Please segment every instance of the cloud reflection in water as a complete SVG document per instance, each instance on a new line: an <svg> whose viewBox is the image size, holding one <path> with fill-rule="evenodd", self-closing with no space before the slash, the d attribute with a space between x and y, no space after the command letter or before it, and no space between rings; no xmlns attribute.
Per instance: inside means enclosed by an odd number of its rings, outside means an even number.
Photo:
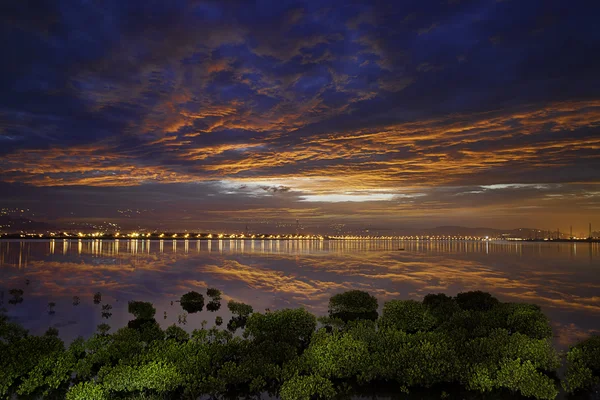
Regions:
<svg viewBox="0 0 600 400"><path fill-rule="evenodd" d="M578 245L576 252L571 244L531 243L428 243L376 241L366 242L236 241L86 241L69 241L0 242L0 269L2 273L2 290L25 287L25 301L21 306L9 306L9 312L34 331L46 329L50 324L88 335L100 321L100 311L92 307L92 296L97 290L103 294L103 302L113 303L113 316L109 321L115 328L124 325L128 319L126 304L131 299L151 301L157 306L157 316L167 312L169 318L159 321L165 326L175 323L180 310L178 304L170 305L188 290L204 291L208 286L223 290L225 301L232 299L249 303L258 311L302 306L318 314L326 314L328 298L333 294L351 289L367 290L377 296L381 304L392 298L420 298L431 292L457 293L461 291L478 289L491 292L502 300L532 302L540 305L553 321L557 339L562 345L586 333L600 322L600 275L597 270L600 258L599 245ZM197 328L204 318L211 324L217 314L229 319L226 306L217 313L203 312L200 316L191 318L186 328ZM48 301L57 301L56 316L47 316L43 310ZM81 296L82 306L74 307L71 303L72 296ZM394 251L399 247L407 248L404 252ZM32 283L25 286L26 278Z"/></svg>

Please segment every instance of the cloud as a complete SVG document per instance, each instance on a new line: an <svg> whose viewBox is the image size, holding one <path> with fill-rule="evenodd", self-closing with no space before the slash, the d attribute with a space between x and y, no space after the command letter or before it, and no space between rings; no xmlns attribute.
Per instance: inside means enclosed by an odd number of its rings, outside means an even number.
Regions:
<svg viewBox="0 0 600 400"><path fill-rule="evenodd" d="M502 187L503 197L484 188L491 185L553 185L551 194L574 198L586 210L595 209L598 182L600 106L597 94L600 59L593 50L599 40L590 10L570 9L568 18L558 4L547 4L542 15L534 5L517 6L515 2L429 2L413 3L357 2L341 5L334 1L306 2L299 7L273 1L254 5L239 1L141 2L66 5L59 1L36 9L22 5L2 14L3 31L2 54L10 54L11 62L0 65L0 182L52 188L81 187L123 188L133 193L155 190L153 184L177 184L180 197L202 184L215 199L238 194L238 203L228 203L235 211L258 198L267 203L276 193L281 206L264 203L260 209L301 210L322 206L315 217L357 214L359 203L370 204L359 212L372 218L399 211L410 217L448 213L458 216L475 207L477 215L506 215L511 208L540 206L539 219L559 202L528 188ZM248 186L248 190L234 191L222 182ZM457 187L464 188L450 199L441 196ZM206 212L220 211L212 202ZM489 38L503 38L494 45Z"/></svg>

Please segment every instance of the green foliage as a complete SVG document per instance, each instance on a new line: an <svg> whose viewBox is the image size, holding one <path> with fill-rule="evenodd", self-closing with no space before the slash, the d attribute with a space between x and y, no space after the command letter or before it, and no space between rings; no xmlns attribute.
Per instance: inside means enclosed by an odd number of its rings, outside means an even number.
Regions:
<svg viewBox="0 0 600 400"><path fill-rule="evenodd" d="M115 365L119 362L126 363L138 354L144 350L144 344L141 339L141 335L137 330L129 328L122 328L111 335L95 335L88 339L83 346L83 351L84 356L80 357L74 368L75 374L81 379L92 379L103 365Z"/></svg>
<svg viewBox="0 0 600 400"><path fill-rule="evenodd" d="M329 316L322 316L317 318L317 321L329 332L331 332L335 330L338 331L342 330L346 327L346 323L342 320L338 318L333 318ZM366 321L364 320L356 320L359 321Z"/></svg>
<svg viewBox="0 0 600 400"><path fill-rule="evenodd" d="M233 314L232 318L228 321L227 328L229 331L234 332L239 328L244 328L246 324L248 318L251 313L253 313L253 309L252 306L243 303L230 300L227 305L229 310Z"/></svg>
<svg viewBox="0 0 600 400"><path fill-rule="evenodd" d="M128 312L132 314L137 319L146 320L150 320L154 318L156 311L151 302L131 301L128 304Z"/></svg>
<svg viewBox="0 0 600 400"><path fill-rule="evenodd" d="M153 318L155 311L150 303L130 302L130 310L137 318L129 322L127 327L110 334L108 324L99 325L97 333L87 340L76 339L67 350L56 335L31 336L0 311L0 398L55 398L80 399L136 398L240 398L262 393L279 394L284 399L334 398L337 389L344 392L355 385L376 385L386 382L406 392L410 388L459 383L488 397L495 391L506 390L537 399L554 399L557 392L552 376L561 363L548 335L549 323L538 307L524 304L499 303L491 307L489 296L478 294L462 299L464 310L456 299L440 294L426 296L423 302L394 300L386 303L379 321L357 317L376 310L377 306L364 291L349 295L341 294L330 309L335 316L319 318L324 327L318 330L315 316L300 308L253 314L252 306L230 301L228 307L233 315L227 329L245 326L244 334L236 336L226 330L205 328L194 330L191 335L174 325L163 331ZM600 339L592 338L572 348L567 357L567 376L563 384L568 391L588 389L599 383ZM474 298L483 299L484 305L474 305ZM222 324L222 317L216 317L215 324ZM351 318L339 319L339 313Z"/></svg>
<svg viewBox="0 0 600 400"><path fill-rule="evenodd" d="M243 303L230 300L227 305L228 308L233 315L240 317L247 317L251 314L253 313L253 307L250 305Z"/></svg>
<svg viewBox="0 0 600 400"><path fill-rule="evenodd" d="M436 324L436 319L429 310L428 307L419 302L412 300L391 300L384 304L382 316L378 323L383 327L397 329L412 333L423 331L423 332L430 331Z"/></svg>
<svg viewBox="0 0 600 400"><path fill-rule="evenodd" d="M456 295L455 299L460 308L464 310L481 311L489 311L494 307L499 304L499 301L489 293L480 291L470 291L468 292L463 292Z"/></svg>
<svg viewBox="0 0 600 400"><path fill-rule="evenodd" d="M492 310L501 320L502 326L512 332L516 332L524 334L530 337L540 339L552 337L552 331L549 319L544 315L539 306L531 304L519 303L501 303Z"/></svg>
<svg viewBox="0 0 600 400"><path fill-rule="evenodd" d="M331 381L323 377L311 375L312 376L297 376L283 383L280 394L282 400L310 400L314 398L323 399L330 399L335 396L336 392Z"/></svg>
<svg viewBox="0 0 600 400"><path fill-rule="evenodd" d="M221 316L217 316L215 319L215 322L216 326L221 326L223 323L223 318Z"/></svg>
<svg viewBox="0 0 600 400"><path fill-rule="evenodd" d="M259 313L252 314L249 318L246 324L245 337L252 337L255 342L263 342L267 341L284 342L289 344L297 349L303 348L307 346L316 327L316 317L312 314L303 309L285 309L263 314Z"/></svg>
<svg viewBox="0 0 600 400"><path fill-rule="evenodd" d="M439 322L442 322L453 316L455 313L460 312L460 308L458 304L454 298L442 293L436 294L429 294L425 296L423 300L423 304L427 307L433 316L437 318Z"/></svg>
<svg viewBox="0 0 600 400"><path fill-rule="evenodd" d="M39 363L50 363L54 357L57 357L64 352L64 344L58 337L46 335L37 337L26 335L21 336L20 331L18 336L9 335L10 341L6 342L0 341L0 372L0 398L8 397L20 387L23 381L27 382L29 374L34 374L21 390L24 393L28 393L33 392L45 384L45 373L48 369L45 364L41 367L37 367Z"/></svg>
<svg viewBox="0 0 600 400"><path fill-rule="evenodd" d="M495 380L492 376L492 372L490 370L486 365L482 364L476 364L471 366L468 378L466 385L468 389L485 393L490 392L494 389L495 385Z"/></svg>
<svg viewBox="0 0 600 400"><path fill-rule="evenodd" d="M497 387L502 388L506 388L514 392L520 392L523 396L551 400L556 398L558 392L552 379L537 371L532 362L528 360L522 362L520 358L512 360L505 359L500 365L496 380Z"/></svg>
<svg viewBox="0 0 600 400"><path fill-rule="evenodd" d="M66 395L66 400L105 400L110 399L106 392L101 385L96 384L94 381L84 381L86 382L81 382L75 385L70 388Z"/></svg>
<svg viewBox="0 0 600 400"><path fill-rule="evenodd" d="M350 333L335 333L331 335L327 334L323 331L320 331L305 353L304 353L308 367L317 375L329 378L333 378L350 379L360 374L368 365L369 353L368 347L366 343L356 339Z"/></svg>
<svg viewBox="0 0 600 400"><path fill-rule="evenodd" d="M174 324L170 326L165 330L166 339L172 339L180 342L184 342L188 340L189 340L189 334L183 329Z"/></svg>
<svg viewBox="0 0 600 400"><path fill-rule="evenodd" d="M78 353L76 347L72 347L69 351L60 350L51 353L41 358L34 367L23 380L17 390L18 395L29 395L37 393L41 393L44 397L61 389L66 389L71 377L71 372L75 365Z"/></svg>
<svg viewBox="0 0 600 400"><path fill-rule="evenodd" d="M206 306L207 311L214 312L218 311L221 307L221 302L217 300L212 300L208 302Z"/></svg>
<svg viewBox="0 0 600 400"><path fill-rule="evenodd" d="M164 333L155 319L135 319L128 322L128 327L137 331L140 333L140 340L149 343L155 340L162 340L164 336Z"/></svg>
<svg viewBox="0 0 600 400"><path fill-rule="evenodd" d="M221 298L221 291L215 288L208 288L206 294L207 292L207 296L212 298L214 300L220 300Z"/></svg>
<svg viewBox="0 0 600 400"><path fill-rule="evenodd" d="M403 387L420 386L428 387L438 383L452 382L456 379L457 367L459 360L457 353L449 338L444 334L436 332L421 332L413 334L409 334L404 331L384 328L367 338L369 346L370 366L364 369L361 379L365 381L379 380L396 381Z"/></svg>
<svg viewBox="0 0 600 400"><path fill-rule="evenodd" d="M101 369L99 373L99 377L105 390L120 392L153 391L160 393L164 393L176 389L181 383L182 379L175 366L169 363L165 363L158 361L154 361L139 366L125 365L120 364L113 368Z"/></svg>
<svg viewBox="0 0 600 400"><path fill-rule="evenodd" d="M464 359L467 364L485 364L491 366L497 365L505 358L515 359L518 358L531 361L535 368L545 371L551 372L555 370L559 367L560 363L558 356L549 339L533 339L518 333L510 335L507 330L501 329L496 329L487 336L473 339L464 343L460 349Z"/></svg>
<svg viewBox="0 0 600 400"><path fill-rule="evenodd" d="M590 390L600 384L600 336L593 336L572 347L567 354L567 370L563 386L567 392L572 393L579 391Z"/></svg>
<svg viewBox="0 0 600 400"><path fill-rule="evenodd" d="M377 310L378 306L377 299L373 296L366 292L358 290L353 290L338 294L337 294L330 298L329 305L329 316L333 318L338 318L346 322L359 319L376 320L378 316Z"/></svg>
<svg viewBox="0 0 600 400"><path fill-rule="evenodd" d="M181 306L186 312L191 313L202 312L204 305L204 299L203 295L195 291L191 291L181 296L180 301Z"/></svg>

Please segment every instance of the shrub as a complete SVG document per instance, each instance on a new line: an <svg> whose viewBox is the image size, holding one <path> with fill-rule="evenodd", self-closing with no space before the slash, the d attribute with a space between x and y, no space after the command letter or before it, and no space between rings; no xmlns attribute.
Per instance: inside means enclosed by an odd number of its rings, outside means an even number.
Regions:
<svg viewBox="0 0 600 400"><path fill-rule="evenodd" d="M571 348L567 355L567 370L563 386L565 390L571 393L578 391L590 390L600 384L600 336L593 336Z"/></svg>
<svg viewBox="0 0 600 400"><path fill-rule="evenodd" d="M424 297L423 303L438 320L440 322L446 320L456 313L461 310L458 304L454 298L442 293L436 294L429 294Z"/></svg>
<svg viewBox="0 0 600 400"><path fill-rule="evenodd" d="M139 319L139 318L128 322L128 327L135 330L140 333L140 340L147 343L150 343L156 340L162 340L164 337L164 333L155 319Z"/></svg>
<svg viewBox="0 0 600 400"><path fill-rule="evenodd" d="M498 308L505 309L507 314L506 319L506 327L512 332L518 332L526 335L530 337L540 339L552 337L552 329L548 317L543 314L539 306L530 304L504 303Z"/></svg>
<svg viewBox="0 0 600 400"><path fill-rule="evenodd" d="M251 315L246 324L245 337L251 336L255 342L273 341L276 342L285 342L298 349L302 348L307 346L316 327L316 317L312 314L303 309L285 309L263 314L257 313Z"/></svg>
<svg viewBox="0 0 600 400"><path fill-rule="evenodd" d="M496 385L501 388L506 388L514 392L519 392L524 396L539 399L551 400L555 399L558 394L557 390L552 379L537 371L533 364L528 360L522 362L520 358L515 360L504 360L501 364L497 376L497 381Z"/></svg>
<svg viewBox="0 0 600 400"><path fill-rule="evenodd" d="M231 313L235 315L235 316L244 317L248 317L252 312L253 314L253 307L250 305L243 303L230 300L227 305L227 306Z"/></svg>
<svg viewBox="0 0 600 400"><path fill-rule="evenodd" d="M180 385L182 379L178 371L172 364L154 361L149 363L137 366L127 365L120 365L99 372L103 387L108 390L122 392L132 392L149 390L164 393L173 390Z"/></svg>
<svg viewBox="0 0 600 400"><path fill-rule="evenodd" d="M465 310L482 311L489 311L494 307L499 304L499 301L489 293L480 291L470 291L457 294L455 298L457 302L461 309Z"/></svg>
<svg viewBox="0 0 600 400"><path fill-rule="evenodd" d="M195 291L191 291L181 296L180 301L181 306L186 312L191 313L202 312L204 305L204 299L203 295Z"/></svg>
<svg viewBox="0 0 600 400"><path fill-rule="evenodd" d="M308 367L317 375L329 378L344 379L350 379L360 374L367 366L369 355L368 346L363 342L356 339L351 335L347 333L335 333L332 335L324 334L321 330L304 354Z"/></svg>
<svg viewBox="0 0 600 400"><path fill-rule="evenodd" d="M165 330L165 335L167 339L171 339L175 340L179 342L184 342L188 340L189 340L189 334L183 329L174 324L170 326Z"/></svg>
<svg viewBox="0 0 600 400"><path fill-rule="evenodd" d="M359 319L376 320L378 316L377 310L378 306L377 299L373 296L366 292L358 290L354 290L334 295L329 302L329 316L332 318L338 318L346 322Z"/></svg>
<svg viewBox="0 0 600 400"><path fill-rule="evenodd" d="M206 294L207 292L207 296L210 297L215 300L220 300L221 298L221 291L215 288L208 288Z"/></svg>
<svg viewBox="0 0 600 400"><path fill-rule="evenodd" d="M150 302L130 301L128 304L128 312L132 314L137 319L141 319L148 320L153 319L156 312L156 310Z"/></svg>
<svg viewBox="0 0 600 400"><path fill-rule="evenodd" d="M92 381L88 381L84 382L81 382L71 387L68 391L66 395L66 400L104 400L110 398L102 387L102 386Z"/></svg>
<svg viewBox="0 0 600 400"><path fill-rule="evenodd" d="M409 333L413 333L421 331L425 332L430 330L436 325L436 320L425 305L419 302L412 300L392 300L385 303L382 315L378 323L383 327L403 330Z"/></svg>
<svg viewBox="0 0 600 400"><path fill-rule="evenodd" d="M217 300L212 300L208 302L206 306L207 311L214 312L218 311L219 310L221 306L221 302Z"/></svg>
<svg viewBox="0 0 600 400"><path fill-rule="evenodd" d="M296 376L289 380L284 382L280 391L281 400L310 400L314 398L325 399L329 399L334 397L336 393L334 388L332 382L325 378L318 376L310 375L312 376Z"/></svg>

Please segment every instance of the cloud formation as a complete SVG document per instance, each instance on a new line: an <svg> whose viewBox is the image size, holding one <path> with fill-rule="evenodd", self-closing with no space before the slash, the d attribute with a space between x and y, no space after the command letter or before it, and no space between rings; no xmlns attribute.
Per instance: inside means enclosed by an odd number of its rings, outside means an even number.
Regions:
<svg viewBox="0 0 600 400"><path fill-rule="evenodd" d="M493 223L514 224L527 214L537 226L551 216L553 226L573 219L576 206L575 224L582 227L600 205L600 97L600 58L594 50L600 43L592 8L567 7L556 1L515 2L490 0L438 2L296 2L178 1L144 1L88 3L46 2L40 6L14 5L2 12L2 53L8 61L0 66L0 180L7 189L6 203L17 204L42 196L82 198L93 192L105 208L114 209L124 198L151 195L150 209L166 204L177 209L194 209L187 200L202 193L194 210L204 223L217 220L226 223L232 213L263 214L263 220L310 216L318 224L349 218L387 222L390 214L410 219L445 216L441 223L461 220L470 225L482 217ZM557 220L555 210L570 208ZM165 220L184 219L171 213ZM93 216L111 217L98 211Z"/></svg>

